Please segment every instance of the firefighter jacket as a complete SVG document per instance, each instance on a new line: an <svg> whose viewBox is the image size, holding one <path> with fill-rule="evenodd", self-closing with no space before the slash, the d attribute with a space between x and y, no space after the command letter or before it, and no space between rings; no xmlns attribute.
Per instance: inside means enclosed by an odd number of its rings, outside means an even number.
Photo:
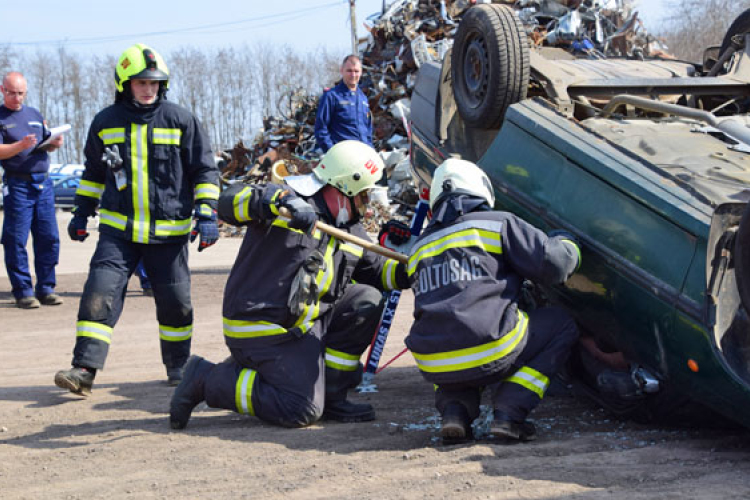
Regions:
<svg viewBox="0 0 750 500"><path fill-rule="evenodd" d="M76 212L90 217L99 205L100 232L138 243L186 243L191 229L192 215L195 205L202 203L216 209L219 192L218 180L219 174L211 149L209 140L200 123L188 110L161 98L153 107L139 108L130 102L120 101L98 113L91 124L85 147L86 167L76 194ZM102 159L106 148L118 152L123 161L120 166L110 166Z"/></svg>
<svg viewBox="0 0 750 500"><path fill-rule="evenodd" d="M278 216L277 200L292 188L273 184L261 186L242 184L236 184L225 190L219 198L219 217L230 224L247 226L247 231L225 287L223 310L223 329L227 345L231 348L249 348L276 344L304 335L333 308L353 279L358 283L371 285L383 291L405 288L409 286L405 265L364 250L359 246L339 240L316 229L310 235L289 227L285 218ZM321 253L325 264L315 275L317 290L316 298L298 315L292 315L288 301L295 277L303 264L315 250ZM303 197L316 211L321 221L333 222L320 193L310 197ZM338 229L368 240L367 234L361 223L357 222Z"/></svg>
<svg viewBox="0 0 750 500"><path fill-rule="evenodd" d="M410 253L407 271L415 297L414 322L406 341L424 377L435 384L467 382L508 370L526 344L528 316L516 306L524 278L543 284L557 284L566 280L578 265L581 256L576 243L563 237L549 238L541 231L507 212L472 211L444 224L436 223L434 219L416 241Z"/></svg>

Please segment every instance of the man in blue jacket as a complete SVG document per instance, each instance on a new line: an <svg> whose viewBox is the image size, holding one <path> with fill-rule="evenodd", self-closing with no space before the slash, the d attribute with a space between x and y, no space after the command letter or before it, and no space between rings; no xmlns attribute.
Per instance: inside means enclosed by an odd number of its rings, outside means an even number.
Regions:
<svg viewBox="0 0 750 500"><path fill-rule="evenodd" d="M356 140L372 146L372 117L367 98L358 85L362 72L361 60L355 55L349 55L343 60L340 72L342 79L336 86L324 92L318 106L315 125L316 146L325 153L336 143L346 140Z"/></svg>
<svg viewBox="0 0 750 500"><path fill-rule="evenodd" d="M40 308L40 304L49 305L62 305L62 300L54 291L56 284L55 270L59 257L59 237L55 214L53 184L48 175L49 165L48 152L59 148L63 142L63 136L58 137L42 148L36 147L50 135L40 111L23 104L27 94L27 83L22 73L10 72L4 78L0 86L4 99L3 104L0 108L0 163L4 170L3 180L4 216L2 235L6 267L17 307L24 309ZM26 248L29 232L32 233L35 257L36 287L32 286Z"/></svg>

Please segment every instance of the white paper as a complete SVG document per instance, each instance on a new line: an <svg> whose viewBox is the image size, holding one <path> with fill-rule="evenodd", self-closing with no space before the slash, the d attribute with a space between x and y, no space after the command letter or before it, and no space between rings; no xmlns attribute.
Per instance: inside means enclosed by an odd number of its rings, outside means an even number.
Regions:
<svg viewBox="0 0 750 500"><path fill-rule="evenodd" d="M60 126L49 129L51 135L47 139L38 145L37 148L41 148L49 144L58 137L67 132L72 128L70 124L65 124Z"/></svg>

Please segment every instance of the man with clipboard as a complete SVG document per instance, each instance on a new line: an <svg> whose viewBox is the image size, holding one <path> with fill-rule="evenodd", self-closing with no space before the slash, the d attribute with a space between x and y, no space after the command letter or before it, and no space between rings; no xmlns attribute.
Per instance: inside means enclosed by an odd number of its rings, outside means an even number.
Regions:
<svg viewBox="0 0 750 500"><path fill-rule="evenodd" d="M24 309L34 309L44 305L60 305L63 301L54 291L56 285L55 270L59 257L59 238L55 213L53 184L47 173L50 165L48 153L62 147L63 141L62 133L48 141L43 147L38 147L50 134L39 111L23 104L27 94L27 83L22 73L10 72L4 77L0 86L4 100L0 110L0 164L4 168L3 183L4 217L1 242L4 248L5 263L17 307ZM33 239L36 286L32 285L26 248L29 232Z"/></svg>

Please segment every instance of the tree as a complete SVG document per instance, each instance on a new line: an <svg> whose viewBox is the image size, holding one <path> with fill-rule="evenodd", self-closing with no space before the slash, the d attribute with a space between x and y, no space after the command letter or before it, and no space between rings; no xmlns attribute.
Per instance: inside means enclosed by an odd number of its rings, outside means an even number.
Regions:
<svg viewBox="0 0 750 500"><path fill-rule="evenodd" d="M662 35L670 49L678 58L693 61L701 61L704 50L709 47L720 45L723 38L732 21L742 12L750 7L750 0L673 0L668 3L668 14L664 31Z"/></svg>
<svg viewBox="0 0 750 500"><path fill-rule="evenodd" d="M15 53L9 45L2 45L0 48L0 79L8 72L12 70L13 65L15 57Z"/></svg>
<svg viewBox="0 0 750 500"><path fill-rule="evenodd" d="M231 148L241 139L250 139L261 125L263 117L277 114L277 104L280 97L290 90L302 89L315 96L339 78L338 68L341 57L319 48L307 53L299 53L289 47L260 43L253 46L209 50L188 46L182 47L164 56L170 71L168 99L178 103L193 111L206 128L215 151ZM115 89L113 71L118 55L104 56L82 56L63 46L47 51L16 51L9 45L0 48L0 70L19 70L25 74L29 83L29 105L39 108L51 126L69 123L73 126L62 148L53 154L53 161L64 163L82 163L84 147L89 126L96 113L114 102Z"/></svg>

